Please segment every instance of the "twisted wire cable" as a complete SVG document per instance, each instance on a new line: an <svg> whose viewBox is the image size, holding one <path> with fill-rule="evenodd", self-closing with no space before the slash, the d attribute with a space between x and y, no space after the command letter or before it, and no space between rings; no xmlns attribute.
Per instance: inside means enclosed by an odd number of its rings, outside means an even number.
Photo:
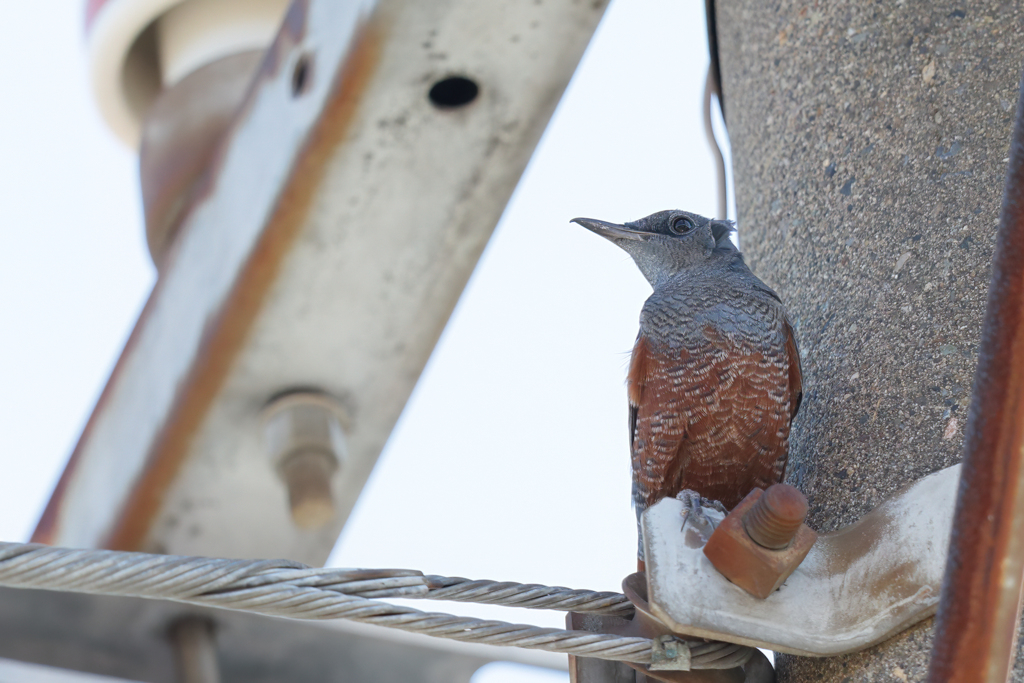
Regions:
<svg viewBox="0 0 1024 683"><path fill-rule="evenodd" d="M373 598L422 598L591 613L629 618L635 610L623 594L508 582L478 581L457 577L425 576L414 570L380 569L315 569L289 560L232 560L215 558L171 556L100 550L65 549L33 544L0 543L0 585L8 586L170 600L199 605L305 619L345 619L466 642L516 647L650 665L655 644L649 639L532 626L428 612L381 602ZM724 642L682 641L693 669L728 669L746 664L754 649Z"/></svg>
<svg viewBox="0 0 1024 683"><path fill-rule="evenodd" d="M417 595L412 597L462 602L466 602L528 608L579 612L631 618L635 610L628 598L621 593L571 589L563 587L552 587L535 584L525 584L429 575L424 577L430 590L424 595Z"/></svg>
<svg viewBox="0 0 1024 683"><path fill-rule="evenodd" d="M135 597L169 599L187 603L305 619L345 619L462 641L540 650L642 664L652 661L651 639L538 627L428 612L381 602L371 597L426 597L430 589L421 573L409 570L358 570L314 569L286 560L241 560L153 555L113 551L54 548L33 544L0 543L0 585ZM543 600L536 594L532 599L536 605ZM528 592L536 593L538 586L528 586Z"/></svg>
<svg viewBox="0 0 1024 683"><path fill-rule="evenodd" d="M0 584L14 587L55 589L78 592L185 600L196 597L229 602L237 596L253 591L272 592L274 587L287 584L373 598L382 593L392 597L405 597L428 592L421 572L410 570L379 570L313 569L299 563L286 560L232 560L213 558L154 555L113 551L56 548L35 544L0 543Z"/></svg>
<svg viewBox="0 0 1024 683"><path fill-rule="evenodd" d="M755 649L751 647L718 641L703 642L699 641L686 641L690 649L691 661L691 668L696 669L731 669L745 665L754 654Z"/></svg>

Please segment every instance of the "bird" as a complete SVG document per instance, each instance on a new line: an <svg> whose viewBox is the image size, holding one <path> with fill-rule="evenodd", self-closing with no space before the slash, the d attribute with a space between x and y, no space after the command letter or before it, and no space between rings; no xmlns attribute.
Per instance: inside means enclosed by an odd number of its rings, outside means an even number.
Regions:
<svg viewBox="0 0 1024 683"><path fill-rule="evenodd" d="M779 295L752 273L730 237L735 228L731 221L715 220L681 210L668 210L623 225L584 217L571 220L626 250L653 289L640 313L640 328L631 355L627 377L633 504L637 513L639 568L643 571L643 547L640 526L643 511L665 497L680 497L701 514L700 504L715 501L730 510L755 487L764 488L781 481L786 469L790 428L802 401L802 371L794 331Z"/></svg>

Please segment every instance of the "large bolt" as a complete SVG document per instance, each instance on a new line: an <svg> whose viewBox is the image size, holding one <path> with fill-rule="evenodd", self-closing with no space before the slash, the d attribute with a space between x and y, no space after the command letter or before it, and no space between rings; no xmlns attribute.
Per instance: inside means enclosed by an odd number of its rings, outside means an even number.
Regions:
<svg viewBox="0 0 1024 683"><path fill-rule="evenodd" d="M791 542L807 516L808 508L806 497L796 488L787 484L774 484L767 489L743 517L743 526L752 540L763 547L775 550L786 548Z"/></svg>
<svg viewBox="0 0 1024 683"><path fill-rule="evenodd" d="M331 487L332 476L337 468L337 459L327 451L310 449L297 451L282 459L279 465L279 472L288 487L290 513L296 526L303 529L317 529L324 526L334 517L335 511Z"/></svg>
<svg viewBox="0 0 1024 683"><path fill-rule="evenodd" d="M332 491L332 481L345 456L345 439L343 429L346 414L339 404L329 396L318 392L294 392L275 399L264 410L265 434L271 460L288 491L291 518L297 527L309 530L321 528L336 517Z"/></svg>
<svg viewBox="0 0 1024 683"><path fill-rule="evenodd" d="M704 553L714 567L730 581L758 598L765 599L780 586L804 559L817 538L816 534L803 523L807 513L807 502L802 493L789 485L774 485L766 491L756 488L727 515L712 533L704 548Z"/></svg>

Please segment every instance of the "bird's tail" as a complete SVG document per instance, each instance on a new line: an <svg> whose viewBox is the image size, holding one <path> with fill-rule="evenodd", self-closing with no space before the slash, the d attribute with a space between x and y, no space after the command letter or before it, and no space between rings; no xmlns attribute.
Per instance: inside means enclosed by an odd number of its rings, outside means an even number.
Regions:
<svg viewBox="0 0 1024 683"><path fill-rule="evenodd" d="M643 498L638 496L634 495L634 506L636 514L637 524L637 557L640 564L644 562L643 534L642 529L642 516L648 505L643 502Z"/></svg>

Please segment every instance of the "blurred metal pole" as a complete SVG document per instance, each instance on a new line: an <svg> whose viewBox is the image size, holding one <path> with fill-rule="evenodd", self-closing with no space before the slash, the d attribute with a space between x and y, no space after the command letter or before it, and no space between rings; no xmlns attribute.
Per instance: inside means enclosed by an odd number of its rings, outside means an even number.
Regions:
<svg viewBox="0 0 1024 683"><path fill-rule="evenodd" d="M1024 98L1017 104L1017 115L1012 140L987 308L966 433L963 466L928 680L932 683L951 681L976 681L980 683L1002 683L1007 680L1018 620L1024 564L1024 481L1021 476L1024 457Z"/></svg>
<svg viewBox="0 0 1024 683"><path fill-rule="evenodd" d="M169 636L175 650L180 683L220 683L221 679L217 657L214 623L202 617L186 617L174 623L170 626Z"/></svg>

